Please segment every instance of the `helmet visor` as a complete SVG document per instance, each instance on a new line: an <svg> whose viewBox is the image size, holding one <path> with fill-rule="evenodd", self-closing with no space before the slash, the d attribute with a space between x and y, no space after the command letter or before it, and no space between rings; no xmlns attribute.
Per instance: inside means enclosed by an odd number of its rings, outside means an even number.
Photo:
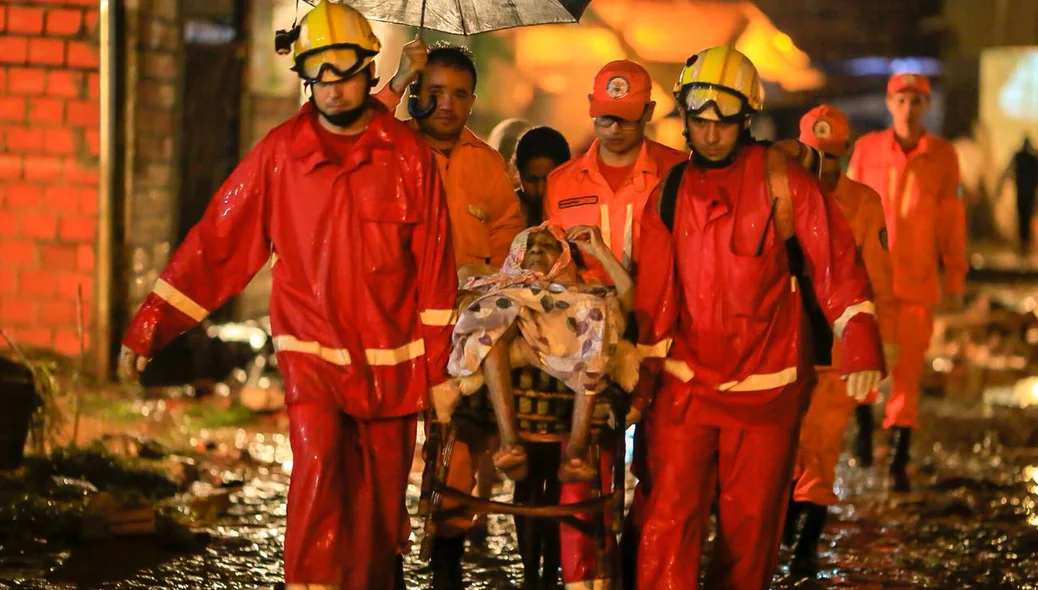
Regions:
<svg viewBox="0 0 1038 590"><path fill-rule="evenodd" d="M312 83L334 83L347 79L357 72L364 61L355 48L349 47L337 47L318 51L302 57L298 66L298 72L305 81Z"/></svg>
<svg viewBox="0 0 1038 590"><path fill-rule="evenodd" d="M745 99L738 94L721 88L710 86L689 84L682 90L681 103L687 112L704 119L719 120L727 120L736 118L747 113L749 109Z"/></svg>

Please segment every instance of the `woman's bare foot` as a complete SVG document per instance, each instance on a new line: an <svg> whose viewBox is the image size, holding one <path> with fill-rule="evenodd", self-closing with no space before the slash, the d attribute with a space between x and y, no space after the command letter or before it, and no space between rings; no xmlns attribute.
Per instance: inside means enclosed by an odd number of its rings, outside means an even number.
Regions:
<svg viewBox="0 0 1038 590"><path fill-rule="evenodd" d="M527 457L526 451L521 445L515 444L502 444L502 447L493 455L493 461L496 468L502 472L505 476L514 481L519 481L525 478L528 472Z"/></svg>
<svg viewBox="0 0 1038 590"><path fill-rule="evenodd" d="M589 463L579 458L569 458L564 460L559 469L558 474L559 480L566 483L594 481L596 475L595 471Z"/></svg>

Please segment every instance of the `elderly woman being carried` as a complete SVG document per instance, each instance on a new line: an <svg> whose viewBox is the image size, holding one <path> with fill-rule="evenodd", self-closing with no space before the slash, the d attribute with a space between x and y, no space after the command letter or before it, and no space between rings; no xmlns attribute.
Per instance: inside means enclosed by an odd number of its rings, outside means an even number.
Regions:
<svg viewBox="0 0 1038 590"><path fill-rule="evenodd" d="M518 234L503 265L496 274L468 279L459 298L459 317L453 333L453 347L448 368L466 394L485 384L496 416L501 437L501 448L494 456L494 463L507 477L518 481L527 475L527 457L517 432L510 369L532 365L560 380L574 392L573 420L558 477L564 481L589 481L596 473L586 460L588 431L596 395L606 388L610 380L630 392L637 381L637 354L634 345L622 339L633 298L633 284L630 276L603 241L597 227L579 225L566 232L556 225L546 223ZM580 255L570 248L572 242L583 255L595 258L612 284L595 281L592 272L578 264Z"/></svg>

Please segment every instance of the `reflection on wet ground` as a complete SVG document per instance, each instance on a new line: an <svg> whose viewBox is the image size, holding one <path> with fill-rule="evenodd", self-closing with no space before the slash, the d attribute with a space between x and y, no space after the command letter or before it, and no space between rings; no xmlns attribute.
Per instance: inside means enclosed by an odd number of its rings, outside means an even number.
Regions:
<svg viewBox="0 0 1038 590"><path fill-rule="evenodd" d="M917 491L906 495L886 492L882 436L878 441L877 467L859 470L847 456L839 468L837 489L846 502L835 509L822 544L820 577L817 581L790 580L783 566L775 582L775 588L1038 588L1038 409L969 407L944 402L925 404L925 424L914 446ZM221 517L198 527L208 535L208 543L192 554L177 553L134 538L55 548L23 556L14 548L0 548L0 587L34 589L98 588L113 589L156 588L244 589L270 587L281 578L281 555L290 455L284 434L227 428L210 433L216 447L249 450L225 464L224 480L240 479L245 483L232 494L232 508ZM465 561L467 589L516 588L521 580L521 565L515 551L514 529L509 518L491 516L485 538L473 538ZM405 563L409 588L427 588L431 576L417 557L419 537ZM418 472L414 472L409 493L409 508L416 509ZM496 490L497 499L508 499L509 486ZM421 522L414 518L415 529L420 536Z"/></svg>

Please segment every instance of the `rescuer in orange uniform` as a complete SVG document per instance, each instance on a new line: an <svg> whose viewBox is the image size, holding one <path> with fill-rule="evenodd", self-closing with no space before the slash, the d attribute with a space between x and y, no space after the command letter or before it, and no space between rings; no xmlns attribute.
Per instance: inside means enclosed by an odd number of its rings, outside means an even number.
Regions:
<svg viewBox="0 0 1038 590"><path fill-rule="evenodd" d="M965 208L959 194L958 156L950 142L924 131L923 118L930 105L930 84L926 77L916 74L898 74L890 78L887 88L887 107L893 119L893 128L864 135L856 141L847 176L873 188L880 196L884 209L893 269L893 288L897 303L897 328L892 340L899 348L898 363L892 368L892 387L883 426L895 432L895 447L890 468L895 491L908 491L910 484L907 473L911 432L917 421L919 392L925 356L932 332L933 310L939 303L951 310L959 305L968 266L965 254ZM871 410L859 411L859 445L864 464L871 463ZM939 264L944 266L943 297L939 277Z"/></svg>
<svg viewBox="0 0 1038 590"><path fill-rule="evenodd" d="M844 428L857 403L848 393L840 374L842 346L836 341L832 345L830 362L825 366L816 366L818 381L813 390L809 407L801 426L794 476L793 501L787 513L785 539L791 545L799 516L804 518L790 567L791 573L813 577L817 572L817 546L824 527L828 507L839 502L833 490L836 466L841 452ZM850 125L844 113L832 106L822 105L806 113L800 121L799 142L810 147L808 167L818 175L823 189L836 202L851 228L872 287L886 364L891 367L897 350L889 342L896 327L896 306L892 289L892 273L884 215L879 196L870 188L847 178L841 171L840 160L850 149ZM815 342L816 347L831 344Z"/></svg>
<svg viewBox="0 0 1038 590"><path fill-rule="evenodd" d="M643 67L628 60L618 60L605 65L596 75L590 101L589 113L593 120L597 138L586 153L557 168L550 174L544 204L545 218L568 229L577 225L597 226L614 254L630 270L640 235L640 218L646 202L659 181L674 165L688 159L687 154L645 138L645 128L653 114L656 105L651 99L651 78Z"/></svg>
<svg viewBox="0 0 1038 590"><path fill-rule="evenodd" d="M427 117L413 119L407 123L418 132L432 149L445 189L455 253L459 273L486 273L502 264L517 233L525 228L525 220L506 163L500 154L468 129L467 123L476 99L477 71L469 50L461 46L439 43L429 48L418 78L419 108L424 109L435 99L435 107ZM469 512L443 517L439 515L457 505L446 498L435 518L436 533L431 560L434 588L455 588L461 585L461 561L464 551L465 533L474 524L473 514ZM466 493L473 492L481 458L494 451L497 444L495 427L459 416L455 421L457 431L447 475L447 485ZM400 97L383 94L378 95L393 108Z"/></svg>
<svg viewBox="0 0 1038 590"><path fill-rule="evenodd" d="M597 73L589 99L589 110L597 137L586 153L557 168L549 175L544 204L545 218L567 229L580 225L597 226L606 244L630 272L637 275L637 264L634 258L641 235L641 216L649 196L660 180L673 166L688 159L687 154L645 138L645 128L654 113L655 103L651 99L652 79L643 67L629 60L619 60L608 63ZM593 539L566 525L561 525L563 580L568 583L594 580L596 547ZM639 482L624 535L623 548L626 574L633 574L637 539L638 515L645 499L646 472L644 464L645 427L639 424L636 428L634 472ZM565 483L562 490L562 501L568 503L590 498L593 489L589 483ZM602 454L602 466L608 469L613 459L608 451Z"/></svg>
<svg viewBox="0 0 1038 590"><path fill-rule="evenodd" d="M409 123L433 149L446 190L458 267L469 265L489 266L495 271L503 262L515 235L526 227L508 167L501 155L468 128L467 123L476 99L477 71L470 51L465 47L441 42L429 47L427 57L419 68L419 97L423 108L435 97L436 108L426 117L412 119ZM402 96L388 94L384 89L377 97L393 110ZM415 49L423 46L416 40Z"/></svg>

